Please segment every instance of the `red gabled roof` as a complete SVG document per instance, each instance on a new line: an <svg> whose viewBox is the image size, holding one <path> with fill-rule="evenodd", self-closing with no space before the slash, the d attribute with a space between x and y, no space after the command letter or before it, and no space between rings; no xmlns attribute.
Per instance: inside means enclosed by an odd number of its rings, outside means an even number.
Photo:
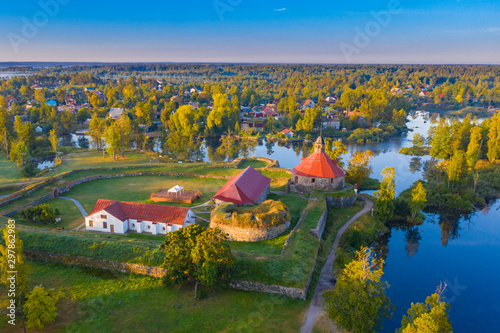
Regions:
<svg viewBox="0 0 500 333"><path fill-rule="evenodd" d="M325 153L315 152L308 157L302 160L302 162L292 170L292 174L295 175L308 177L333 178L345 176L345 171L334 161Z"/></svg>
<svg viewBox="0 0 500 333"><path fill-rule="evenodd" d="M281 133L286 134L289 132L290 132L290 130L286 128L287 129L282 130Z"/></svg>
<svg viewBox="0 0 500 333"><path fill-rule="evenodd" d="M214 197L216 199L228 202L232 202L238 205L241 205L255 202L270 183L271 179L264 176L250 166L249 166L239 174L233 177L218 191Z"/></svg>
<svg viewBox="0 0 500 333"><path fill-rule="evenodd" d="M122 221L122 222L128 219L132 219L144 221L150 221L154 223L161 222L176 224L183 224L189 209L188 207L179 207L153 204L149 204L117 201L111 200L98 199L92 211L88 216L90 216L100 211L104 211Z"/></svg>

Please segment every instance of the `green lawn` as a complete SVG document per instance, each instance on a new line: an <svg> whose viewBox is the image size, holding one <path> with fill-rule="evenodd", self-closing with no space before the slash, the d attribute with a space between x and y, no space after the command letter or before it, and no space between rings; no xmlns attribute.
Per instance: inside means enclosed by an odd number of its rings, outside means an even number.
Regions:
<svg viewBox="0 0 500 333"><path fill-rule="evenodd" d="M180 289L163 286L160 279L125 274L92 272L87 269L40 262L31 262L30 288L37 284L63 292L65 296L58 303L58 316L55 322L46 326L43 332L208 332L297 332L300 328L304 312L307 311L308 302L269 294L231 290L223 290L212 293L203 300L194 300L192 286L186 286ZM24 331L18 326L13 328L3 319L0 323L0 331L7 333ZM4 294L0 294L0 315L5 318L7 300Z"/></svg>
<svg viewBox="0 0 500 333"><path fill-rule="evenodd" d="M8 160L6 156L2 154L0 154L0 186L10 184L20 180L21 178L20 172L20 168L17 167L16 163L9 160Z"/></svg>
<svg viewBox="0 0 500 333"><path fill-rule="evenodd" d="M24 220L17 214L11 217L17 221L16 222L20 224L24 224L32 226L56 228L63 228L69 230L75 228L84 222L84 219L81 213L74 203L68 200L58 198L54 198L43 202L48 204L54 208L59 210L60 214L61 221L58 223L53 223L45 225L33 223L29 221Z"/></svg>
<svg viewBox="0 0 500 333"><path fill-rule="evenodd" d="M134 152L126 152L124 158L114 161L107 154L104 158L102 154L93 150L88 152L83 152L71 153L64 156L61 164L52 170L53 171L46 174L46 176L51 176L73 170L91 168L102 168L125 167L132 166L149 165L151 160L157 160L145 154Z"/></svg>
<svg viewBox="0 0 500 333"><path fill-rule="evenodd" d="M267 162L258 160L244 160L243 163L242 161L238 167L240 169L245 169L250 166L251 166L255 169L259 168L263 168L267 166L268 164Z"/></svg>
<svg viewBox="0 0 500 333"><path fill-rule="evenodd" d="M194 204L195 205L205 202L211 199L216 192L227 182L223 179L192 178L169 176L133 176L131 177L126 177L107 179L100 179L83 183L74 187L63 195L78 200L84 207L89 214L98 199L103 199L123 201L151 203L148 196L162 188L170 188L176 185L184 186L187 189L200 190L203 194L202 198L196 200ZM173 203L164 203L171 205Z"/></svg>

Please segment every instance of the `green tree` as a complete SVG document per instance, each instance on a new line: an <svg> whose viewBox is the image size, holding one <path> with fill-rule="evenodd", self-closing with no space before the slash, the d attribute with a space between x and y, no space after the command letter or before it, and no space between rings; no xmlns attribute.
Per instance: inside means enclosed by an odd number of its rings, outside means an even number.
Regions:
<svg viewBox="0 0 500 333"><path fill-rule="evenodd" d="M239 110L235 110L231 102L227 99L227 95L221 94L216 94L213 96L214 100L214 105L213 109L209 113L207 119L207 125L206 129L209 134L221 134L228 131L234 129L235 125L239 120Z"/></svg>
<svg viewBox="0 0 500 333"><path fill-rule="evenodd" d="M16 162L17 166L22 167L20 166L24 166L25 163L28 159L30 155L30 152L28 147L24 142L19 140L20 141L12 142L10 153L10 158L11 160Z"/></svg>
<svg viewBox="0 0 500 333"><path fill-rule="evenodd" d="M383 221L386 221L392 218L394 211L394 200L396 192L395 189L395 169L390 167L386 167L382 172L383 178L381 182L380 189L374 193L376 200L377 209L376 213L377 217Z"/></svg>
<svg viewBox="0 0 500 333"><path fill-rule="evenodd" d="M477 162L480 156L481 151L482 147L482 128L477 126L472 128L471 133L470 141L467 150L466 156L468 168L474 169Z"/></svg>
<svg viewBox="0 0 500 333"><path fill-rule="evenodd" d="M373 153L369 150L368 150L364 152L355 152L351 157L348 164L347 169L346 181L351 184L357 184L360 188L364 181L370 177L372 170L370 163Z"/></svg>
<svg viewBox="0 0 500 333"><path fill-rule="evenodd" d="M444 288L440 286L436 292L426 298L425 303L412 303L410 308L407 312L407 316L404 316L402 320L402 327L397 331L400 333L451 333L453 332L449 318L448 313L450 305L442 300L442 295L446 287L445 284Z"/></svg>
<svg viewBox="0 0 500 333"><path fill-rule="evenodd" d="M236 140L233 135L230 133L224 137L220 137L222 138L220 140L221 144L216 150L217 154L224 156L224 160L227 158L228 161L232 160L237 152L238 152L238 148L236 144Z"/></svg>
<svg viewBox="0 0 500 333"><path fill-rule="evenodd" d="M341 167L343 167L342 155L347 154L347 146L339 140L333 140L329 138L328 137L325 141L325 151L327 155Z"/></svg>
<svg viewBox="0 0 500 333"><path fill-rule="evenodd" d="M56 159L57 157L57 149L59 142L59 138L56 132L56 129L52 129L50 132L49 136L49 140L51 144L53 152L56 154Z"/></svg>
<svg viewBox="0 0 500 333"><path fill-rule="evenodd" d="M83 123L89 118L89 114L86 108L81 108L78 112L76 116L76 121L82 125L83 128Z"/></svg>
<svg viewBox="0 0 500 333"><path fill-rule="evenodd" d="M460 150L456 150L451 158L448 163L446 169L447 176L449 181L448 186L452 182L462 182L467 171L467 167L466 154Z"/></svg>
<svg viewBox="0 0 500 333"><path fill-rule="evenodd" d="M198 296L198 288L200 284L208 288L220 288L228 285L231 279L234 268L234 258L231 253L229 246L225 240L226 236L218 229L206 229L196 224L194 224L173 232L168 233L162 246L165 252L164 266L167 271L165 278L166 284L178 285L191 280L195 282L195 297Z"/></svg>
<svg viewBox="0 0 500 333"><path fill-rule="evenodd" d="M121 146L121 144L119 140L119 134L117 130L117 127L114 122L107 127L105 131L106 149L109 155L112 156L114 162L116 160L116 156Z"/></svg>
<svg viewBox="0 0 500 333"><path fill-rule="evenodd" d="M113 126L115 127L115 131L117 136L118 143L118 147L121 153L121 156L124 157L124 149L130 147L130 144L132 136L132 126L130 118L126 114L122 114L119 119L114 122Z"/></svg>
<svg viewBox="0 0 500 333"><path fill-rule="evenodd" d="M404 126L406 122L406 119L407 115L405 110L403 109L402 109L399 111L398 112L395 108L393 111L392 117L392 121L401 126Z"/></svg>
<svg viewBox="0 0 500 333"><path fill-rule="evenodd" d="M68 110L64 110L60 115L59 121L60 123L60 133L65 134L70 134L72 130L75 123L75 116L73 112Z"/></svg>
<svg viewBox="0 0 500 333"><path fill-rule="evenodd" d="M23 243L13 227L9 227L13 225L9 223L6 228L2 230L3 244L0 244L0 284L3 284L8 290L7 286L11 284L8 279L10 276L9 271L13 271L11 265L13 259L15 261L16 281L16 295L21 302L26 295L28 286L27 288L28 281L29 265L26 261L23 252ZM11 239L14 239L14 243L11 243Z"/></svg>
<svg viewBox="0 0 500 333"><path fill-rule="evenodd" d="M182 136L187 137L191 137L195 135L199 134L200 128L200 121L201 115L198 109L193 109L191 105L184 105L179 108L170 118L169 125L169 129L178 133Z"/></svg>
<svg viewBox="0 0 500 333"><path fill-rule="evenodd" d="M386 294L386 289L390 286L385 282L380 281L383 274L383 260L377 258L376 255L367 248L363 247L356 253L356 258L346 266L337 281L335 288L325 294L327 308L327 312L330 318L337 323L340 328L357 333L373 332L382 328L382 324L384 320L392 316L394 308Z"/></svg>
<svg viewBox="0 0 500 333"><path fill-rule="evenodd" d="M441 118L437 126L433 130L429 132L429 136L431 143L430 156L439 159L447 159L451 155L453 151L451 142L452 134L449 122Z"/></svg>
<svg viewBox="0 0 500 333"><path fill-rule="evenodd" d="M493 162L500 157L500 113L497 113L495 117L492 118L489 124L488 141L488 149L487 156L490 162L494 163Z"/></svg>
<svg viewBox="0 0 500 333"><path fill-rule="evenodd" d="M412 151L413 149L413 153L415 153L415 149L417 148L420 150L423 146L425 142L425 138L421 134L417 133L413 136L412 142L413 146Z"/></svg>
<svg viewBox="0 0 500 333"><path fill-rule="evenodd" d="M412 214L412 216L414 219L418 212L422 210L426 206L427 202L427 197L426 190L423 186L421 182L419 181L416 186L412 189L411 196L410 206Z"/></svg>
<svg viewBox="0 0 500 333"><path fill-rule="evenodd" d="M105 154L105 150L103 146L103 141L104 143L103 136L104 138L107 125L106 127L106 120L98 117L97 114L94 114L91 119L90 123L89 124L89 128L88 133L91 138L91 140L95 145L97 149L98 150L102 149L103 153L104 154Z"/></svg>
<svg viewBox="0 0 500 333"><path fill-rule="evenodd" d="M57 309L56 305L60 295L50 295L43 286L35 286L29 295L24 306L27 321L26 326L27 329L31 329L35 328L39 330L43 329L45 324L48 323L54 322L57 316Z"/></svg>

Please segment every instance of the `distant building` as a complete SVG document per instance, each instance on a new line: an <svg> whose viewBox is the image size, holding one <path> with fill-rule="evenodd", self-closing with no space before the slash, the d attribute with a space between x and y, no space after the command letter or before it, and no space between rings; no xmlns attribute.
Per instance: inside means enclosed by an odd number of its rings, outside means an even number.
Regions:
<svg viewBox="0 0 500 333"><path fill-rule="evenodd" d="M172 231L175 231L195 223L195 216L191 209L187 207L179 207L163 205L148 204L99 199L95 205L91 213L85 217L85 225L87 231L97 231L111 233L118 233L123 234L130 231L134 231L138 233L165 234Z"/></svg>
<svg viewBox="0 0 500 333"><path fill-rule="evenodd" d="M337 97L335 96L331 97L330 95L330 97L326 97L325 100L328 105L336 103L337 99Z"/></svg>
<svg viewBox="0 0 500 333"><path fill-rule="evenodd" d="M293 138L293 134L294 136L293 132L286 128L287 129L282 130L281 132L285 137L289 139Z"/></svg>
<svg viewBox="0 0 500 333"><path fill-rule="evenodd" d="M303 109L311 108L315 106L315 105L314 101L310 100L306 100L302 102L300 108Z"/></svg>
<svg viewBox="0 0 500 333"><path fill-rule="evenodd" d="M115 120L119 119L124 112L125 111L124 108L111 108L109 112L108 113L108 117Z"/></svg>
<svg viewBox="0 0 500 333"><path fill-rule="evenodd" d="M195 109L199 108L199 106L197 102L189 102L188 105L189 105L193 108L191 109Z"/></svg>
<svg viewBox="0 0 500 333"><path fill-rule="evenodd" d="M334 129L339 130L340 128L340 119L337 117L329 115L330 116L323 116L322 118L323 128L325 129L329 127L333 127Z"/></svg>
<svg viewBox="0 0 500 333"><path fill-rule="evenodd" d="M249 122L245 121L241 123L241 130L246 131L264 132L265 123L257 122Z"/></svg>
<svg viewBox="0 0 500 333"><path fill-rule="evenodd" d="M176 95L174 97L173 95L170 99L171 103L172 102L182 103L182 98Z"/></svg>
<svg viewBox="0 0 500 333"><path fill-rule="evenodd" d="M53 107L56 107L58 105L57 101L53 100L50 100L46 102L46 105Z"/></svg>
<svg viewBox="0 0 500 333"><path fill-rule="evenodd" d="M399 87L395 87L391 89L391 94L395 95L399 95L403 94L403 93L402 89L398 88Z"/></svg>
<svg viewBox="0 0 500 333"><path fill-rule="evenodd" d="M43 132L43 128L41 126L37 126L35 129L36 133L42 133Z"/></svg>
<svg viewBox="0 0 500 333"><path fill-rule="evenodd" d="M213 197L216 201L217 204L229 202L239 205L245 205L255 203L261 203L265 201L270 191L270 185L271 179L262 175L252 167L250 166L237 175L232 177Z"/></svg>

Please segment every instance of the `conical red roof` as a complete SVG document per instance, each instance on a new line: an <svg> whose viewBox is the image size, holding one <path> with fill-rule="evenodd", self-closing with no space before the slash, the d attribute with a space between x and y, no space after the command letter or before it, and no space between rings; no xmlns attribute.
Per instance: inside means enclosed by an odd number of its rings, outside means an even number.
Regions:
<svg viewBox="0 0 500 333"><path fill-rule="evenodd" d="M242 205L255 202L270 183L271 179L264 176L250 166L237 175L232 177L217 193L213 198L227 202L232 202L238 205Z"/></svg>
<svg viewBox="0 0 500 333"><path fill-rule="evenodd" d="M331 178L342 177L346 174L344 170L324 152L314 152L308 157L302 160L302 162L291 171L293 175L309 177L327 178Z"/></svg>

